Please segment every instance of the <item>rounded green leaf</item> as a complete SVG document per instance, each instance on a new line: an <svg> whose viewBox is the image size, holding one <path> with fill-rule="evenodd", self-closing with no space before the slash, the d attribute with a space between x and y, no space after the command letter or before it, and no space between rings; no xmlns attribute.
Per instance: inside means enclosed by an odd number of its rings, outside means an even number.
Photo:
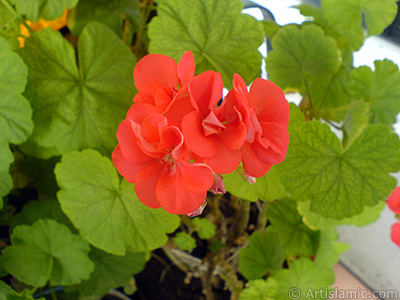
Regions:
<svg viewBox="0 0 400 300"><path fill-rule="evenodd" d="M193 219L193 225L197 227L197 232L200 239L208 239L214 236L216 232L216 226L206 218L198 218L200 217Z"/></svg>
<svg viewBox="0 0 400 300"><path fill-rule="evenodd" d="M250 280L261 278L269 271L274 271L281 268L283 260L283 250L280 244L279 239L278 232L272 229L269 229L263 234L260 232L254 232L249 239L249 246L240 250L239 256L239 267L241 274Z"/></svg>
<svg viewBox="0 0 400 300"><path fill-rule="evenodd" d="M85 150L81 152L73 151L63 156L61 161L56 167L55 171L57 182L61 189L57 194L62 209L83 237L96 247L116 255L124 255L127 250L134 252L149 251L164 245L167 241L166 233L172 233L179 225L179 219L176 215L172 215L161 209L152 209L145 206L138 200L134 190L134 185L124 181L120 184L116 170L109 159L92 150Z"/></svg>
<svg viewBox="0 0 400 300"><path fill-rule="evenodd" d="M360 99L370 103L370 114L369 123L381 123L391 125L396 122L396 117L400 110L400 74L398 66L391 61L386 59L382 61L374 61L375 69L373 72L368 66L362 66L352 71L350 75L351 80L348 87L354 99Z"/></svg>
<svg viewBox="0 0 400 300"><path fill-rule="evenodd" d="M266 61L266 65L270 80L274 82L283 89L295 89L304 92L305 86L305 82L312 87L312 80L324 78L327 80L337 71L340 65L340 57L338 48L334 39L325 35L324 31L319 27L312 24L300 27L296 25L288 25L278 31L272 39L272 50L268 54Z"/></svg>
<svg viewBox="0 0 400 300"><path fill-rule="evenodd" d="M135 63L135 59L132 53L113 32L104 25L97 23L90 23L83 31L79 40L77 54L69 43L58 33L49 28L36 33L27 40L26 45L20 52L29 68L28 83L24 94L32 104L35 127L32 138L39 146L46 148L57 148L62 154L76 149L92 148L97 149L103 153L109 155L117 143L115 133L121 120L125 117L127 111L132 102L135 91L132 74Z"/></svg>
<svg viewBox="0 0 400 300"><path fill-rule="evenodd" d="M78 0L34 0L36 1L28 0L10 0L16 6L17 12L26 16L29 20L33 21L37 21L41 18L47 20L53 20L61 17L65 9L71 9L77 4Z"/></svg>
<svg viewBox="0 0 400 300"><path fill-rule="evenodd" d="M301 258L292 262L291 268L279 270L270 278L277 282L277 291L274 300L279 300L296 299L300 300L311 299L327 299L329 295L329 287L335 282L335 276L333 270L330 268L319 267L309 259L305 258Z"/></svg>
<svg viewBox="0 0 400 300"><path fill-rule="evenodd" d="M258 200L267 201L273 201L279 199L283 197L287 194L283 185L280 180L280 173L276 168L272 167L270 171L267 174L260 178L257 178L255 184L250 184L244 176L242 171L239 169L235 172L229 174L223 175L225 190L236 196L254 202Z"/></svg>
<svg viewBox="0 0 400 300"><path fill-rule="evenodd" d="M277 283L272 279L264 280L260 279L255 280L249 281L249 286L244 289L240 294L239 296L239 300L275 300L274 296L276 292L277 288Z"/></svg>
<svg viewBox="0 0 400 300"><path fill-rule="evenodd" d="M297 210L297 203L293 200L286 198L285 199L271 203L268 208L267 216L271 224L270 227L278 232L280 243L286 256L303 256L308 257L314 255L318 246L319 234L318 232L313 231L304 224Z"/></svg>
<svg viewBox="0 0 400 300"><path fill-rule="evenodd" d="M151 21L148 32L150 40L149 49L150 53L157 53L166 55L178 60L188 49L193 52L196 63L196 69L198 73L208 70L214 70L221 73L225 86L232 86L233 75L238 72L248 84L260 75L261 55L258 50L264 39L264 32L261 23L249 15L242 14L243 4L238 0L191 0L189 5L184 1L174 0L157 1L159 5L157 10L158 16Z"/></svg>
<svg viewBox="0 0 400 300"><path fill-rule="evenodd" d="M396 172L400 169L400 142L398 137L391 129L384 125L369 125L349 147L344 150L339 140L326 124L318 122L309 122L292 130L291 141L286 159L283 167L285 171L281 178L286 188L293 198L300 201L311 200L310 210L332 219L344 219L361 213L365 206L372 206L387 198L396 185L396 180L388 174Z"/></svg>
<svg viewBox="0 0 400 300"><path fill-rule="evenodd" d="M195 247L196 249L196 240L188 234L184 232L180 232L179 231L173 239L173 240L175 244L179 249L189 251L194 249Z"/></svg>
<svg viewBox="0 0 400 300"><path fill-rule="evenodd" d="M120 287L129 282L133 275L139 273L144 267L150 256L147 252L136 252L138 253L127 252L125 256L116 256L105 252L93 247L88 257L95 263L95 268L89 280L85 280L77 286L80 294L80 300L89 300L98 299L105 295L111 289Z"/></svg>
<svg viewBox="0 0 400 300"><path fill-rule="evenodd" d="M37 221L31 226L22 225L15 228L11 236L12 246L5 248L2 253L4 257L6 270L21 281L29 285L36 287L44 287L49 280L52 285L71 285L79 283L84 279L88 279L94 268L93 262L89 259L87 255L90 250L89 244L79 236L72 234L66 226L51 219L42 219Z"/></svg>

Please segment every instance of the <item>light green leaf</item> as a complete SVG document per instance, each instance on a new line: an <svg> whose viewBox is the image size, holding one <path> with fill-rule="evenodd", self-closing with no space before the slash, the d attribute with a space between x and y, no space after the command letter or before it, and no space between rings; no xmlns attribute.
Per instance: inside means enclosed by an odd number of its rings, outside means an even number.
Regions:
<svg viewBox="0 0 400 300"><path fill-rule="evenodd" d="M268 279L267 281L260 279L256 279L258 280L253 280L249 282L249 286L244 289L240 294L239 296L239 300L275 300L274 296L276 292L277 288L277 283L272 279Z"/></svg>
<svg viewBox="0 0 400 300"><path fill-rule="evenodd" d="M109 155L117 143L115 133L119 124L126 114L135 92L132 73L135 63L135 59L132 53L113 32L104 25L97 23L90 23L84 30L79 40L77 58L79 65L78 70L74 49L60 34L49 28L36 33L27 40L26 45L20 52L29 68L28 84L24 95L31 101L35 126L32 138L40 146L46 148L57 148L62 154L75 149L92 148L97 149L103 153Z"/></svg>
<svg viewBox="0 0 400 300"><path fill-rule="evenodd" d="M77 286L80 296L79 300L86 300L99 299L106 294L107 294L110 289L120 287L126 284L131 279L133 275L142 271L146 263L151 256L145 252L132 253L128 251L125 256L117 256L106 253L93 247L88 257L95 263L95 268L89 279L84 281Z"/></svg>
<svg viewBox="0 0 400 300"><path fill-rule="evenodd" d="M36 287L44 287L48 281L54 286L59 285L70 285L79 283L84 279L88 279L94 268L93 262L89 259L87 255L90 249L89 244L79 236L72 234L66 226L58 223L51 219L44 219L36 222L31 226L22 225L15 228L11 236L12 246L5 248L2 253L4 257L6 270L21 281L29 285Z"/></svg>
<svg viewBox="0 0 400 300"><path fill-rule="evenodd" d="M20 27L19 18L15 18L15 14L4 2L0 2L0 36L7 40L12 50L19 49L19 42L17 38L20 33Z"/></svg>
<svg viewBox="0 0 400 300"><path fill-rule="evenodd" d="M323 267L332 268L339 261L339 257L347 250L350 248L350 245L335 241L338 239L338 235L336 229L332 228L328 230L321 231L320 240L319 246L316 254L314 259L314 263L319 267Z"/></svg>
<svg viewBox="0 0 400 300"><path fill-rule="evenodd" d="M176 235L173 239L173 240L175 244L179 249L189 251L194 249L195 247L196 249L196 240L185 232L180 232L176 234Z"/></svg>
<svg viewBox="0 0 400 300"><path fill-rule="evenodd" d="M274 300L279 300L296 299L300 300L311 299L327 299L330 291L329 286L334 283L335 277L332 269L329 268L319 267L309 259L305 258L300 258L299 260L295 260L289 269L278 270L271 278L275 280L278 286Z"/></svg>
<svg viewBox="0 0 400 300"><path fill-rule="evenodd" d="M231 87L234 73L239 73L248 84L260 75L261 55L258 50L264 39L262 24L252 17L242 13L243 5L240 0L192 0L188 6L184 1L176 0L159 0L157 12L158 16L152 19L148 32L150 40L149 49L150 53L157 53L167 55L177 60L189 49L193 52L196 63L196 69L198 73L208 70L214 70L221 73L225 86Z"/></svg>
<svg viewBox="0 0 400 300"><path fill-rule="evenodd" d="M358 138L363 131L369 123L370 113L370 107L369 103L363 102L351 108L347 112L344 121L343 125L344 137L344 143L345 147L349 146L357 138Z"/></svg>
<svg viewBox="0 0 400 300"><path fill-rule="evenodd" d="M397 13L397 6L396 4L397 0L382 0L378 1L364 0L322 0L321 5L325 13L327 21L340 31L354 32L358 35L363 35L363 15L365 18L365 23L368 36L369 35L378 35L382 33L384 29L392 23Z"/></svg>
<svg viewBox="0 0 400 300"><path fill-rule="evenodd" d="M340 65L340 60L339 51L334 39L326 35L320 27L311 24L300 28L296 25L288 25L278 31L274 36L272 40L272 49L268 54L266 61L267 70L270 76L269 79L278 85L283 89L295 89L305 94L306 86L313 86L313 80L329 80L332 75L337 71Z"/></svg>
<svg viewBox="0 0 400 300"><path fill-rule="evenodd" d="M9 172L9 167L12 162L13 162L14 158L12 153L7 142L2 140L2 138L0 138L0 205L1 209L3 206L3 202L1 197L2 197L8 194L8 193L11 189L13 184L12 179Z"/></svg>
<svg viewBox="0 0 400 300"><path fill-rule="evenodd" d="M193 225L197 227L197 232L200 239L208 239L214 236L216 232L216 226L207 219L205 218L198 218L200 217L193 219Z"/></svg>
<svg viewBox="0 0 400 300"><path fill-rule="evenodd" d="M285 255L300 256L304 256L308 257L314 255L318 246L319 233L311 230L303 223L300 215L298 214L295 201L287 198L271 203L268 209L267 217L271 224L269 227L273 228L278 232L281 245L285 254Z"/></svg>
<svg viewBox="0 0 400 300"><path fill-rule="evenodd" d="M289 126L288 128L290 133L292 129L303 124L304 124L305 120L303 113L301 112L299 107L292 103L289 104L290 109L289 122Z"/></svg>
<svg viewBox="0 0 400 300"><path fill-rule="evenodd" d="M352 71L350 75L351 80L348 87L354 99L360 99L369 103L371 110L370 123L381 123L391 125L396 122L396 116L400 111L400 73L397 65L386 59L382 61L374 61L375 71L372 71L368 66L362 66Z"/></svg>
<svg viewBox="0 0 400 300"><path fill-rule="evenodd" d="M37 0L33 1L29 0L10 0L16 6L17 12L26 16L28 20L37 21L41 18L47 20L53 20L61 17L65 9L71 9L77 4L78 0Z"/></svg>
<svg viewBox="0 0 400 300"><path fill-rule="evenodd" d="M337 220L326 217L314 212L310 211L310 201L306 201L304 202L299 202L297 207L299 212L303 217L303 222L310 228L316 230L327 230L335 226L342 225L349 225L364 226L369 224L375 221L379 218L381 212L385 205L385 201L380 201L377 205L371 206L365 206L364 210L360 214L341 220Z"/></svg>
<svg viewBox="0 0 400 300"><path fill-rule="evenodd" d="M32 292L26 289L20 293L18 293L11 287L2 281L0 281L0 300L33 300ZM46 300L43 298L41 298L37 300Z"/></svg>
<svg viewBox="0 0 400 300"><path fill-rule="evenodd" d="M277 270L281 268L283 260L283 250L279 241L278 232L269 227L263 235L261 232L254 232L249 238L249 246L242 248L239 254L239 267L241 274L249 280L261 278L269 272Z"/></svg>
<svg viewBox="0 0 400 300"><path fill-rule="evenodd" d="M288 153L284 163L285 172L281 176L282 181L291 196L299 201L311 200L310 210L332 219L344 219L361 213L365 206L372 206L387 198L396 185L396 180L388 174L400 169L400 142L398 136L385 125L369 125L361 134L348 148L344 150L339 140L326 124L315 121L306 123L299 127L293 129Z"/></svg>
<svg viewBox="0 0 400 300"><path fill-rule="evenodd" d="M273 166L267 174L260 178L257 178L255 184L250 184L244 176L241 168L236 171L229 174L223 175L225 190L238 197L254 202L258 200L268 201L272 201L283 197L287 194L283 185L280 180L280 173Z"/></svg>
<svg viewBox="0 0 400 300"><path fill-rule="evenodd" d="M63 156L61 163L57 164L55 171L57 181L61 189L57 194L62 209L79 231L81 235L93 245L107 252L117 255L124 255L127 250L134 252L149 251L164 245L167 241L166 233L172 233L179 225L179 219L176 215L172 215L161 209L152 209L145 206L138 200L134 190L134 185L124 181L120 184L118 175L110 160L93 150L85 150L81 152L73 151Z"/></svg>

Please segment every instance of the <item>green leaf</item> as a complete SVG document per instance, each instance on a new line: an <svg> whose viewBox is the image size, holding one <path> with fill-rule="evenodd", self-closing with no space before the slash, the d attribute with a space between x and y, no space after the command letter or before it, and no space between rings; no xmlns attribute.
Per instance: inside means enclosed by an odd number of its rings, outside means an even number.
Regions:
<svg viewBox="0 0 400 300"><path fill-rule="evenodd" d="M184 232L180 232L179 231L173 239L173 240L175 244L179 249L189 251L194 249L195 247L196 249L196 240L188 234Z"/></svg>
<svg viewBox="0 0 400 300"><path fill-rule="evenodd" d="M305 258L300 258L299 260L295 260L289 269L278 270L271 278L275 280L278 286L274 300L279 300L296 299L300 300L311 299L327 299L330 291L329 286L334 283L335 277L332 269L328 268L319 267L309 259Z"/></svg>
<svg viewBox="0 0 400 300"><path fill-rule="evenodd" d="M2 281L0 281L0 300L33 300L32 292L26 289L20 293L18 293L11 287ZM44 298L40 298L39 300L45 300Z"/></svg>
<svg viewBox="0 0 400 300"><path fill-rule="evenodd" d="M12 162L13 162L14 158L12 153L10 150L8 143L4 141L0 137L0 189L1 209L3 206L3 202L1 197L2 197L8 194L8 193L11 189L13 184L12 179L9 172L9 167Z"/></svg>
<svg viewBox="0 0 400 300"><path fill-rule="evenodd" d="M63 210L83 237L93 245L107 252L117 255L124 255L127 250L134 252L149 251L164 245L167 241L166 233L172 233L179 225L179 219L176 215L172 215L161 209L152 209L145 206L138 200L134 190L134 185L124 181L120 184L116 170L109 159L92 150L85 150L81 152L74 151L67 154L62 157L61 163L57 164L55 171L57 181L61 189L57 195Z"/></svg>
<svg viewBox="0 0 400 300"><path fill-rule="evenodd" d="M346 147L350 145L355 140L357 139L369 123L370 113L370 107L369 103L363 102L353 107L348 110L344 119L343 127L344 133L344 143L343 143Z"/></svg>
<svg viewBox="0 0 400 300"><path fill-rule="evenodd" d="M17 12L26 16L28 20L34 21L38 21L39 19L52 20L56 19L62 16L65 9L71 9L77 4L78 0L38 0L34 1L28 0L10 0L16 6Z"/></svg>
<svg viewBox="0 0 400 300"><path fill-rule="evenodd" d="M396 16L397 12L397 6L396 4L397 0L382 0L378 1L364 0L323 0L321 4L326 16L327 21L340 31L354 32L358 35L363 35L363 15L365 18L365 22L366 30L368 35L378 35L382 33L384 29L392 23Z"/></svg>
<svg viewBox="0 0 400 300"><path fill-rule="evenodd" d="M249 282L249 286L244 289L240 294L239 296L239 300L275 300L274 296L276 292L277 288L277 283L272 279L268 279L267 281L260 279L256 279L258 280L253 280Z"/></svg>
<svg viewBox="0 0 400 300"><path fill-rule="evenodd" d="M89 23L95 21L103 23L113 30L117 35L122 36L123 22L121 12L130 12L130 16L135 13L139 14L139 7L138 0L118 0L114 1L102 0L80 0L74 10L71 11L68 15L67 23L72 32L77 35L80 35L85 26ZM137 20L135 19L134 23L137 24Z"/></svg>
<svg viewBox="0 0 400 300"><path fill-rule="evenodd" d="M9 44L13 51L19 48L19 42L17 38L20 33L20 25L19 18L15 18L15 13L12 8L10 9L11 6L6 5L4 2L0 2L0 37L3 37Z"/></svg>
<svg viewBox="0 0 400 300"><path fill-rule="evenodd" d="M200 239L208 239L214 236L216 232L216 226L207 219L205 218L198 218L200 217L193 219L193 225L197 227L197 232Z"/></svg>
<svg viewBox="0 0 400 300"><path fill-rule="evenodd" d="M90 23L84 30L79 40L77 54L69 43L58 33L49 28L36 33L27 40L26 45L20 52L29 68L28 83L24 95L31 101L35 126L32 138L40 147L49 148L57 148L62 154L75 149L92 148L97 149L103 153L109 155L117 143L115 133L121 120L125 117L127 111L132 102L132 98L135 92L132 73L135 63L135 59L132 53L113 32L104 25L97 23ZM76 59L76 54L79 65L78 69Z"/></svg>
<svg viewBox="0 0 400 300"><path fill-rule="evenodd" d="M94 268L93 262L89 259L87 255L90 249L88 243L79 236L72 234L66 226L58 223L51 219L39 220L31 226L22 225L15 228L11 236L12 246L5 248L2 253L4 257L6 270L21 281L29 285L36 287L44 287L48 281L54 286L59 285L70 285L79 283L84 279L88 279Z"/></svg>
<svg viewBox="0 0 400 300"><path fill-rule="evenodd" d="M244 176L242 171L238 170L229 174L223 175L225 190L238 197L254 202L258 200L268 201L272 201L283 197L287 194L283 185L280 180L280 173L273 166L267 174L260 178L257 178L255 184L250 184Z"/></svg>
<svg viewBox="0 0 400 300"><path fill-rule="evenodd" d="M341 220L337 220L326 217L314 212L310 211L310 201L303 202L298 202L298 209L299 213L303 216L303 222L310 228L316 230L326 230L339 225L351 225L364 226L369 224L375 221L379 218L381 212L385 205L385 201L381 201L377 204L373 206L365 206L364 210L360 214Z"/></svg>
<svg viewBox="0 0 400 300"><path fill-rule="evenodd" d="M242 2L238 0L223 1L213 0L192 0L189 5L181 0L159 0L157 12L158 16L152 19L148 32L150 40L149 49L150 53L157 53L167 55L177 60L189 49L193 52L196 63L196 69L198 73L208 70L214 70L221 73L225 86L231 87L233 75L238 72L248 84L260 75L261 55L258 50L264 39L262 24L252 17L241 13L243 6Z"/></svg>
<svg viewBox="0 0 400 300"><path fill-rule="evenodd" d="M95 268L89 279L82 282L77 287L80 293L80 300L86 300L99 299L106 294L107 294L110 289L121 287L131 280L133 275L142 271L150 256L148 253L144 252L133 253L128 251L125 256L118 256L112 255L95 248L92 249L88 257L95 263Z"/></svg>
<svg viewBox="0 0 400 300"><path fill-rule="evenodd" d="M40 219L50 218L60 223L65 225L74 233L76 233L76 230L66 215L62 211L58 202L56 198L49 198L45 199L36 201L31 201L25 204L21 212L14 215L11 221L11 229L13 229L17 226L22 225L31 225Z"/></svg>
<svg viewBox="0 0 400 300"><path fill-rule="evenodd" d="M300 28L296 25L288 25L278 31L274 36L272 40L272 49L268 54L266 61L267 70L270 76L269 79L278 85L283 89L295 89L305 94L306 86L313 86L313 80L329 80L332 75L337 71L340 65L340 60L339 51L334 39L326 35L320 27L311 24Z"/></svg>
<svg viewBox="0 0 400 300"><path fill-rule="evenodd" d="M361 213L365 206L372 206L387 198L396 185L396 180L388 174L396 172L400 169L400 142L398 136L385 125L369 125L361 134L348 148L344 150L339 140L327 125L316 121L306 123L299 127L293 129L288 153L284 163L285 172L281 176L282 181L293 198L302 201L311 200L310 210L328 218L337 219L347 218Z"/></svg>
<svg viewBox="0 0 400 300"><path fill-rule="evenodd" d="M351 247L350 245L335 241L338 239L338 235L336 229L332 228L325 231L321 231L319 247L315 256L314 262L317 266L322 267L332 268L339 260L340 255Z"/></svg>
<svg viewBox="0 0 400 300"><path fill-rule="evenodd" d="M241 274L249 280L261 278L269 272L277 270L281 268L283 260L283 250L280 244L279 239L278 232L272 229L267 229L265 233L255 232L249 237L249 246L242 248L239 254L239 267Z"/></svg>
<svg viewBox="0 0 400 300"><path fill-rule="evenodd" d="M304 124L305 120L303 113L301 112L299 107L292 103L289 104L290 110L289 121L289 125L288 130L289 128L289 134L292 130L292 129L303 124Z"/></svg>
<svg viewBox="0 0 400 300"><path fill-rule="evenodd" d="M271 203L268 209L267 217L271 224L269 227L273 228L278 232L281 245L285 254L285 255L300 256L304 256L309 257L315 254L318 245L319 233L311 230L303 223L300 215L298 214L295 201L287 198Z"/></svg>
<svg viewBox="0 0 400 300"><path fill-rule="evenodd" d="M400 110L400 74L398 66L391 61L385 59L382 61L374 61L375 71L372 71L368 66L362 66L352 71L350 75L351 80L348 87L354 99L360 99L369 103L371 110L370 123L381 123L391 125L396 122L396 117Z"/></svg>

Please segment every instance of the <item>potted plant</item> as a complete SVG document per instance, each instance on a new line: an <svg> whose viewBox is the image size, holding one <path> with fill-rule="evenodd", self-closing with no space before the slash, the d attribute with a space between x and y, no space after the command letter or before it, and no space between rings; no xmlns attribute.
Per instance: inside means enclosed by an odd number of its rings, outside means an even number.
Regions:
<svg viewBox="0 0 400 300"><path fill-rule="evenodd" d="M396 17L397 1L322 0L319 8L305 4L297 7L308 20L302 24L279 25L271 21L259 21L243 13L241 0L132 0L104 1L75 0L30 2L19 0L0 0L0 52L2 56L0 71L0 181L2 240L0 299L99 299L112 289L123 288L136 299L228 299L252 300L265 299L327 299L334 280L333 266L348 246L337 241L336 225L347 224L365 225L377 219L386 199L397 184L391 174L400 169L400 140L391 127L400 109L400 75L398 67L390 60L376 61L375 68L353 66L353 52L359 50L367 36L380 34ZM273 47L265 59L268 80L259 78L263 59L258 49L267 36ZM288 104L284 93L297 92L302 96L300 105Z"/></svg>

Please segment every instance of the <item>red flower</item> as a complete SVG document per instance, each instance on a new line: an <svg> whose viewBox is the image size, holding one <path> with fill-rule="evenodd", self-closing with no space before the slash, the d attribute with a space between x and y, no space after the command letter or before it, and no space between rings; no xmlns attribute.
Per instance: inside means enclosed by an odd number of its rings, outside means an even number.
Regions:
<svg viewBox="0 0 400 300"><path fill-rule="evenodd" d="M392 227L391 233L391 237L392 241L400 247L400 223L395 223Z"/></svg>
<svg viewBox="0 0 400 300"><path fill-rule="evenodd" d="M202 162L210 166L215 173L225 174L233 172L238 166L241 160L241 154L240 149L246 137L247 131L245 120L248 119L248 108L241 98L235 97L230 94L226 97L220 106L216 106L221 99L223 90L223 82L220 74L213 71L206 71L193 79L189 85L189 91L191 100L196 110L186 115L182 122L182 128L186 143L193 154L195 161Z"/></svg>
<svg viewBox="0 0 400 300"><path fill-rule="evenodd" d="M398 188L394 189L389 197L386 202L388 206L396 215L400 215L400 187L396 187Z"/></svg>
<svg viewBox="0 0 400 300"><path fill-rule="evenodd" d="M245 173L251 176L260 177L266 174L273 165L281 163L285 159L289 141L288 127L289 117L289 106L281 89L270 81L258 78L252 84L249 93L242 78L238 74L234 74L234 89L241 97L247 101L250 113L250 118L247 136L245 141L241 149L243 166Z"/></svg>
<svg viewBox="0 0 400 300"><path fill-rule="evenodd" d="M202 205L205 199L207 190L212 186L214 177L212 170L207 165L196 163L189 163L190 158L181 132L177 127L168 125L166 117L155 113L157 108L150 104L142 103L133 105L129 111L126 119L120 125L117 132L117 136L119 143L112 155L114 165L126 180L135 184L135 190L140 201L149 207L156 208L162 207L167 211L174 214L187 214L195 211Z"/></svg>
<svg viewBox="0 0 400 300"><path fill-rule="evenodd" d="M195 73L195 64L192 52L188 51L182 57L178 64L171 58L167 56L158 54L151 54L144 57L137 63L134 72L134 77L135 85L139 92L134 97L133 102L138 103L148 103L156 106L158 113L166 115L170 125L180 126L180 122L185 115L194 109L191 104L187 88Z"/></svg>

